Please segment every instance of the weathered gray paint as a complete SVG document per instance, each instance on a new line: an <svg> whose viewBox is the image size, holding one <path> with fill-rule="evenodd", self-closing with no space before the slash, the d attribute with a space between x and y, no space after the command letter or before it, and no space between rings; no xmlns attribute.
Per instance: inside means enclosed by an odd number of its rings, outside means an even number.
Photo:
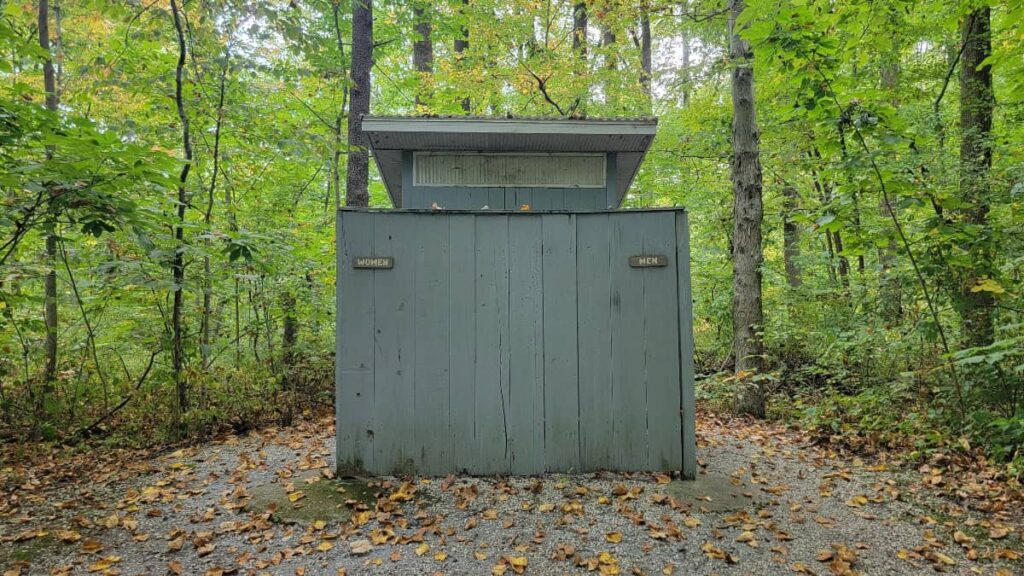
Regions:
<svg viewBox="0 0 1024 576"><path fill-rule="evenodd" d="M534 474L547 471L638 470L681 470L689 478L695 473L692 337L686 214L681 210L613 211L570 213L342 210L338 216L338 288L337 449L339 469L383 474L409 472L438 476L454 472ZM392 269L353 269L351 257L360 256L395 257ZM667 255L667 267L630 268L629 256L653 253Z"/></svg>

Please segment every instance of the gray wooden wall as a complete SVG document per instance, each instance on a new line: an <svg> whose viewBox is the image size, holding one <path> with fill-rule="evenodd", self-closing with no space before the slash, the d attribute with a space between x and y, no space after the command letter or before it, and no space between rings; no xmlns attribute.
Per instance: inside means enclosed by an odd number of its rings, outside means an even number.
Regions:
<svg viewBox="0 0 1024 576"><path fill-rule="evenodd" d="M687 478L695 474L695 451L691 307L687 219L684 210L610 211L587 213L536 213L385 211L343 210L338 213L337 464L340 471L361 470L376 474L415 473L531 474L551 471L636 470L681 470ZM353 269L354 257L393 256L392 269ZM630 255L667 255L668 267L630 268Z"/></svg>

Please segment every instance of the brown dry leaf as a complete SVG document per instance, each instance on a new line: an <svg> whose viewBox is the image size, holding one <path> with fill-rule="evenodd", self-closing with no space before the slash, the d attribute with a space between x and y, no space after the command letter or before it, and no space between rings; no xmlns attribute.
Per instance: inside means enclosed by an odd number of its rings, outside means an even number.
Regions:
<svg viewBox="0 0 1024 576"><path fill-rule="evenodd" d="M621 542L623 537L620 532L610 532L605 535L605 540L611 543L616 543L616 544Z"/></svg>
<svg viewBox="0 0 1024 576"><path fill-rule="evenodd" d="M121 557L112 555L100 559L88 566L87 570L90 572L99 572L106 571L115 564L121 561Z"/></svg>
<svg viewBox="0 0 1024 576"><path fill-rule="evenodd" d="M389 557L392 562L397 562L401 560L401 554L400 550L396 549L394 550L393 550Z"/></svg>
<svg viewBox="0 0 1024 576"><path fill-rule="evenodd" d="M852 507L861 507L868 504L869 500L866 496L862 495L856 495L849 499L845 503L846 505Z"/></svg>
<svg viewBox="0 0 1024 576"><path fill-rule="evenodd" d="M491 572L492 576L503 576L506 574L508 566L503 562L497 564L493 566Z"/></svg>
<svg viewBox="0 0 1024 576"><path fill-rule="evenodd" d="M1006 537L1010 534L1011 530L1006 527L997 527L990 530L989 537L992 539L1002 539Z"/></svg>
<svg viewBox="0 0 1024 576"><path fill-rule="evenodd" d="M78 532L71 530L57 530L54 535L62 542L67 543L71 543L79 541L82 537Z"/></svg>
<svg viewBox="0 0 1024 576"><path fill-rule="evenodd" d="M484 519L492 520L497 519L498 514L495 509L488 509L481 514Z"/></svg>
<svg viewBox="0 0 1024 576"><path fill-rule="evenodd" d="M671 576L675 571L675 567L673 563L668 563L662 568L661 573L666 576Z"/></svg>
<svg viewBox="0 0 1024 576"><path fill-rule="evenodd" d="M354 555L363 555L369 553L373 548L373 546L368 539L361 539L349 543L349 552Z"/></svg>
<svg viewBox="0 0 1024 576"><path fill-rule="evenodd" d="M663 474L659 474L655 476L655 478L658 484L668 484L671 482L671 478L667 475Z"/></svg>
<svg viewBox="0 0 1024 576"><path fill-rule="evenodd" d="M81 552L87 554L95 554L101 552L104 548L102 544L98 541L94 539L87 539L82 543ZM184 540L182 537L182 544Z"/></svg>
<svg viewBox="0 0 1024 576"><path fill-rule="evenodd" d="M181 576L184 571L183 567L180 561L176 560L172 560L167 563L168 570L172 573L177 576Z"/></svg>
<svg viewBox="0 0 1024 576"><path fill-rule="evenodd" d="M541 512L549 512L553 510L554 510L555 506L553 504L547 503L543 503L539 505L538 510Z"/></svg>
<svg viewBox="0 0 1024 576"><path fill-rule="evenodd" d="M816 555L815 559L820 562L827 562L832 560L834 556L834 552L831 550L822 550Z"/></svg>
<svg viewBox="0 0 1024 576"><path fill-rule="evenodd" d="M684 526L688 528L695 528L701 525L701 521L694 517L686 517L683 522Z"/></svg>
<svg viewBox="0 0 1024 576"><path fill-rule="evenodd" d="M182 535L168 542L168 551L175 552L181 550L184 545L186 536Z"/></svg>
<svg viewBox="0 0 1024 576"><path fill-rule="evenodd" d="M743 531L735 540L736 542L741 543L750 543L755 542L755 538L753 532L749 531Z"/></svg>
<svg viewBox="0 0 1024 576"><path fill-rule="evenodd" d="M738 561L732 555L723 549L716 546L707 541L701 548L705 555L713 559L723 560L730 564L734 564Z"/></svg>
<svg viewBox="0 0 1024 576"><path fill-rule="evenodd" d="M802 574L806 574L812 576L816 574L809 566L802 562L794 562L790 567L794 572Z"/></svg>
<svg viewBox="0 0 1024 576"><path fill-rule="evenodd" d="M213 552L217 545L213 543L208 543L198 548L196 552L200 558L208 555Z"/></svg>
<svg viewBox="0 0 1024 576"><path fill-rule="evenodd" d="M488 555L484 552L477 550L479 551L475 551L473 555L477 560L482 561L487 559Z"/></svg>
<svg viewBox="0 0 1024 576"><path fill-rule="evenodd" d="M334 546L334 544L328 541L321 541L317 546L317 550L321 552L326 552L331 550Z"/></svg>

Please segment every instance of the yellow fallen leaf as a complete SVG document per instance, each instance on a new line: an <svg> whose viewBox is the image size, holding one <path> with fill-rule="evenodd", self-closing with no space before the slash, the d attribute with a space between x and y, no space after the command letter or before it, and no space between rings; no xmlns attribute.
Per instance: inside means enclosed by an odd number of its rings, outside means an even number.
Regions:
<svg viewBox="0 0 1024 576"><path fill-rule="evenodd" d="M289 493L288 496L289 501L293 503L301 499L305 496L304 492L300 491L294 491L296 492Z"/></svg>
<svg viewBox="0 0 1024 576"><path fill-rule="evenodd" d="M688 528L695 528L701 525L701 521L694 517L686 517L683 522L684 526Z"/></svg>
<svg viewBox="0 0 1024 576"><path fill-rule="evenodd" d="M316 520L313 524L313 528L316 530L323 530L326 526L327 525L326 521L322 520Z"/></svg>
<svg viewBox="0 0 1024 576"><path fill-rule="evenodd" d="M671 478L667 475L663 474L659 474L655 476L655 477L658 484L668 484L671 482Z"/></svg>
<svg viewBox="0 0 1024 576"><path fill-rule="evenodd" d="M326 541L322 541L317 545L317 550L321 552L326 552L330 550L334 547L333 543Z"/></svg>
<svg viewBox="0 0 1024 576"><path fill-rule="evenodd" d="M488 557L489 556L485 553L481 551L475 551L473 555L477 560L482 561L487 559Z"/></svg>
<svg viewBox="0 0 1024 576"><path fill-rule="evenodd" d="M55 536L61 541L65 543L71 543L79 541L82 537L78 532L71 530L59 530L55 532Z"/></svg>
<svg viewBox="0 0 1024 576"><path fill-rule="evenodd" d="M425 543L421 543L415 550L415 554L418 556L422 556L429 551L429 545Z"/></svg>
<svg viewBox="0 0 1024 576"><path fill-rule="evenodd" d="M623 537L620 532L611 532L604 535L607 542L614 543L620 543Z"/></svg>
<svg viewBox="0 0 1024 576"><path fill-rule="evenodd" d="M845 502L847 506L854 507L860 507L865 505L870 501L867 497L863 495L856 495L849 499Z"/></svg>
<svg viewBox="0 0 1024 576"><path fill-rule="evenodd" d="M434 559L437 561L443 562L447 558L447 554L444 552L438 552L434 554Z"/></svg>
<svg viewBox="0 0 1024 576"><path fill-rule="evenodd" d="M509 564L513 570L518 574L522 574L525 570L528 564L528 559L524 556L520 556L516 557L508 557Z"/></svg>

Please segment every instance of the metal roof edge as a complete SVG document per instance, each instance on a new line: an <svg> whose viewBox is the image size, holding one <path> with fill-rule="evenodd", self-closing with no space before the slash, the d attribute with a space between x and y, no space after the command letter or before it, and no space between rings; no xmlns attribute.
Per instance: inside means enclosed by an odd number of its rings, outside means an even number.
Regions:
<svg viewBox="0 0 1024 576"><path fill-rule="evenodd" d="M594 214L617 213L662 212L688 212L687 208L682 206L604 209L578 210L574 209L568 210L530 210L484 209L473 210L467 209L418 209L371 207L355 207L343 206L338 208L338 212L398 213L419 214L466 214L489 215L529 215L552 214Z"/></svg>

